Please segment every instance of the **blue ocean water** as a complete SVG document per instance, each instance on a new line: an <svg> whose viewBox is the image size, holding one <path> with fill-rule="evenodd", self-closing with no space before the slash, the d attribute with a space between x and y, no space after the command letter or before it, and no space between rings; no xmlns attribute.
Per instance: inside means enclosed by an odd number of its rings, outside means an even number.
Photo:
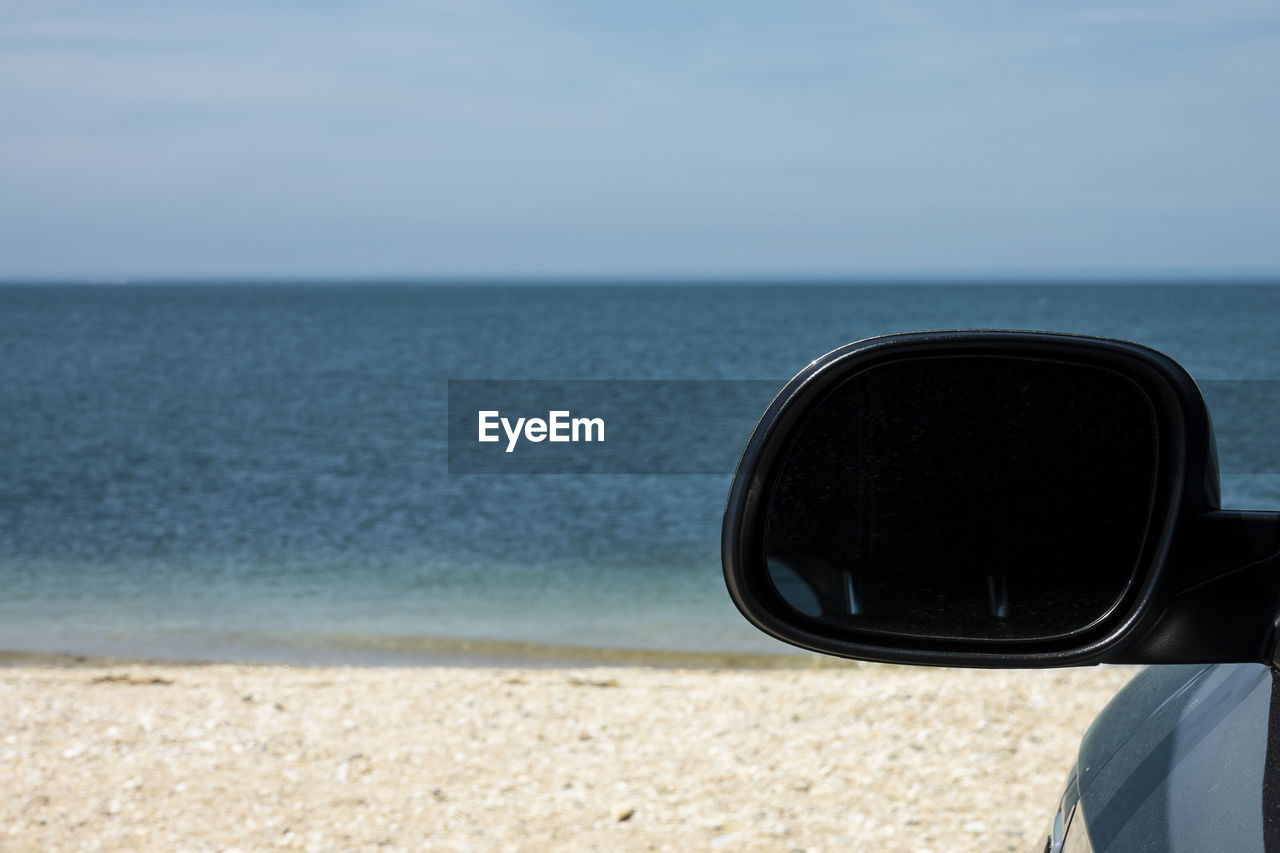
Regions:
<svg viewBox="0 0 1280 853"><path fill-rule="evenodd" d="M1280 287L1263 285L720 284L290 284L8 285L0 293L0 649L194 659L378 661L563 653L563 647L755 654L788 650L749 627L730 605L719 574L719 525L731 474L450 474L446 441L449 380L784 380L823 352L865 336L927 328L1029 328L1092 334L1142 341L1180 360L1198 380L1230 380L1216 416L1224 458L1243 458L1234 442L1278 445L1273 433L1249 436L1262 404L1238 391L1280 379ZM1246 463L1224 477L1225 504L1245 508L1280 508L1280 465ZM745 443L752 421L730 442Z"/></svg>

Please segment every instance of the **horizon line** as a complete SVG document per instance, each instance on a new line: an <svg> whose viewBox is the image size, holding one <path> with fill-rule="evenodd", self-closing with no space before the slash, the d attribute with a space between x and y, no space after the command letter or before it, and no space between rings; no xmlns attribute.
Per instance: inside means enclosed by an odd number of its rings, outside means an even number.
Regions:
<svg viewBox="0 0 1280 853"><path fill-rule="evenodd" d="M90 276L0 276L0 286L49 286L266 285L362 286L393 285L461 286L542 285L600 286L621 285L902 285L933 284L1004 285L1143 284L1280 284L1280 270L1082 271L958 271L954 273L931 272L769 273L542 273L376 274L281 274Z"/></svg>

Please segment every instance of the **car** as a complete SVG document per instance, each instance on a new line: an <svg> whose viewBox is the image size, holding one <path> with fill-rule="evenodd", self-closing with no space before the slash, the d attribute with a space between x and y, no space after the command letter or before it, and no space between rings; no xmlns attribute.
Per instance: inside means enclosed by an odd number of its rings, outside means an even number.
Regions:
<svg viewBox="0 0 1280 853"><path fill-rule="evenodd" d="M1038 852L1280 851L1280 696L1275 675L1280 604L1280 513L1221 510L1215 445L1209 413L1194 379L1171 358L1135 343L1047 332L947 331L895 334L849 344L812 362L775 397L749 440L733 480L723 523L722 562L729 594L746 619L769 635L809 650L853 659L901 664L1001 668L1126 664L1144 667L1092 722Z"/></svg>

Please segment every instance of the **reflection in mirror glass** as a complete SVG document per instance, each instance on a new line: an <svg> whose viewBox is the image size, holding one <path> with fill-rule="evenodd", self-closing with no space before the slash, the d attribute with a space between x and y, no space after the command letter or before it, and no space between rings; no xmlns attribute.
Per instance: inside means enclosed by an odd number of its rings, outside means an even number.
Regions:
<svg viewBox="0 0 1280 853"><path fill-rule="evenodd" d="M946 638L1038 639L1080 632L1110 612L1133 580L1151 512L1157 469L1158 433L1154 408L1142 388L1117 372L1088 364L1008 356L948 356L902 359L867 368L844 381L813 407L786 451L769 505L765 549L770 580L787 605L804 615L869 631Z"/></svg>

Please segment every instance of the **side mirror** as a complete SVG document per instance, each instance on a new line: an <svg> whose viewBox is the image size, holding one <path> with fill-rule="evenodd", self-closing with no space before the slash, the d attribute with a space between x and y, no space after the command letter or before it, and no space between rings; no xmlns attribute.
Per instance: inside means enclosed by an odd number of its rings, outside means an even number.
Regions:
<svg viewBox="0 0 1280 853"><path fill-rule="evenodd" d="M1031 332L933 332L890 336L854 343L818 359L786 386L761 419L738 466L725 517L722 552L729 593L747 618L766 633L810 650L874 661L972 666L1048 666L1111 662L1271 661L1280 609L1280 515L1219 510L1216 459L1208 413L1195 383L1177 363L1150 349L1119 341Z"/></svg>

